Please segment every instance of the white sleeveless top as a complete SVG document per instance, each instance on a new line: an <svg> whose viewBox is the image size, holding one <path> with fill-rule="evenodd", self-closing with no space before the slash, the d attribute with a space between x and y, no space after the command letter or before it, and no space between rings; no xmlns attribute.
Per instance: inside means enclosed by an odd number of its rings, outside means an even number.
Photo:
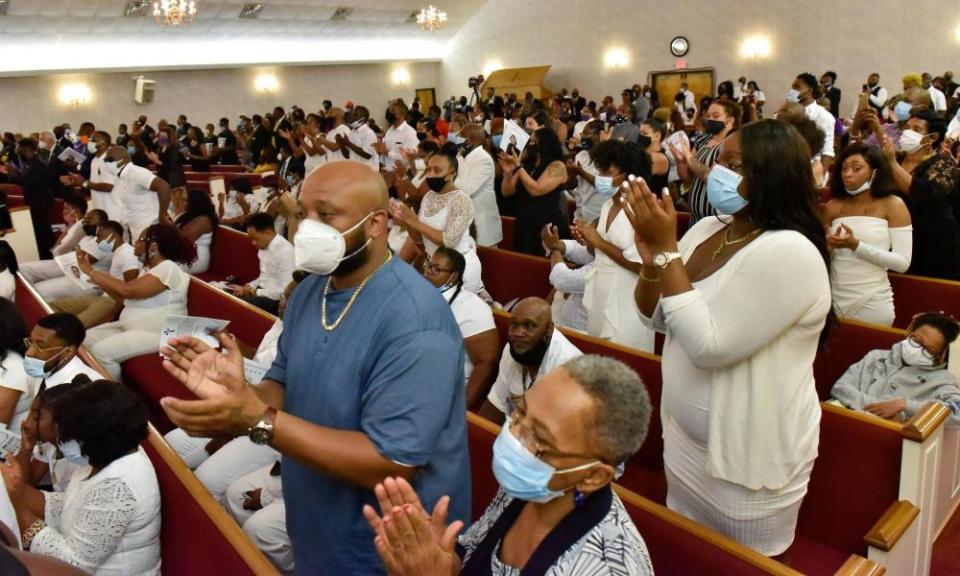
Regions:
<svg viewBox="0 0 960 576"><path fill-rule="evenodd" d="M209 269L211 260L211 250L213 235L213 231L200 236L195 242L197 254L197 259L193 264L186 268L187 273L198 274L206 272Z"/></svg>

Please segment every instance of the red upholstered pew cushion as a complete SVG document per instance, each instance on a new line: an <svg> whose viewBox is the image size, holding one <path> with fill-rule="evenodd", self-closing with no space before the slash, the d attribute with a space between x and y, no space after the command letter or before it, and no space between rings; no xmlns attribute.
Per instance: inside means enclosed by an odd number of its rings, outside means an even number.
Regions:
<svg viewBox="0 0 960 576"><path fill-rule="evenodd" d="M814 373L818 395L821 401L830 400L830 391L835 383L846 371L849 367L859 361L870 351L891 348L893 344L903 339L906 335L899 330L851 321L841 321L834 326L826 342L821 345L814 362Z"/></svg>
<svg viewBox="0 0 960 576"><path fill-rule="evenodd" d="M23 200L24 192L22 187L16 184L2 183L0 186L0 191L7 195L8 197L8 206L12 207L16 206L23 205ZM19 197L18 203L14 203L8 196L13 196Z"/></svg>
<svg viewBox="0 0 960 576"><path fill-rule="evenodd" d="M237 283L245 283L259 277L259 261L256 248L245 234L224 226L218 226L214 233L211 251L211 263L208 271L196 276L201 279L207 281L224 280L231 275L235 277Z"/></svg>
<svg viewBox="0 0 960 576"><path fill-rule="evenodd" d="M515 226L516 220L514 217L502 216L501 220L503 237L498 246L499 249L506 250L513 250L515 233Z"/></svg>
<svg viewBox="0 0 960 576"><path fill-rule="evenodd" d="M257 572L241 555L238 550L225 536L224 530L234 528L239 532L239 527L227 526L233 521L223 512L219 527L186 486L183 480L149 439L142 444L155 468L161 496L161 566L163 576L206 576L211 574L252 575ZM212 505L217 507L210 494L201 494L209 499ZM252 543L248 541L243 545L252 547ZM179 463L188 474L186 467ZM199 483L194 477L193 482Z"/></svg>
<svg viewBox="0 0 960 576"><path fill-rule="evenodd" d="M858 421L871 417L847 413L826 405L823 410L820 428L819 454L812 473L808 491L800 511L797 529L798 534L815 541L851 553L865 555L866 547L863 538L891 504L898 500L899 493L902 438L897 425Z"/></svg>
<svg viewBox="0 0 960 576"><path fill-rule="evenodd" d="M16 278L15 291L15 303L21 314L28 330L30 330L38 320L48 314L45 305L37 293L33 291L29 284L18 274Z"/></svg>
<svg viewBox="0 0 960 576"><path fill-rule="evenodd" d="M478 255L482 265L482 277L485 287L495 300L503 304L515 299L530 296L546 297L552 291L549 281L550 265L549 260L508 251L483 247L478 247Z"/></svg>
<svg viewBox="0 0 960 576"><path fill-rule="evenodd" d="M244 178L250 181L251 185L255 187L261 185L261 177L259 174L228 172L221 172L217 171L205 172L184 172L187 181L205 181L216 178L223 178L226 187L229 188L233 179L238 178Z"/></svg>
<svg viewBox="0 0 960 576"><path fill-rule="evenodd" d="M894 295L895 314L894 327L906 329L914 315L924 312L933 311L941 311L956 317L960 317L960 282L900 274L888 273Z"/></svg>

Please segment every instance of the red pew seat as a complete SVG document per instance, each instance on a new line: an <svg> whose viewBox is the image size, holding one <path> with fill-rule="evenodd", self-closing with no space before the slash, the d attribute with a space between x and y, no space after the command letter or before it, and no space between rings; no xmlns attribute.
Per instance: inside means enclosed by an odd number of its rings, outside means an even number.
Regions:
<svg viewBox="0 0 960 576"><path fill-rule="evenodd" d="M889 277L894 295L895 314L894 327L906 329L915 315L923 312L934 311L940 311L960 319L960 282L933 278L890 273Z"/></svg>
<svg viewBox="0 0 960 576"><path fill-rule="evenodd" d="M508 251L478 246L477 251L482 267L482 278L486 289L496 301L505 304L513 299L531 296L547 297L551 290L549 279L550 265L549 260Z"/></svg>
<svg viewBox="0 0 960 576"><path fill-rule="evenodd" d="M236 277L236 282L241 284L251 281L259 276L259 260L257 254L257 249L246 235L242 233L225 226L219 226L214 232L211 250L211 262L209 270L196 276L205 281L223 280L232 275Z"/></svg>

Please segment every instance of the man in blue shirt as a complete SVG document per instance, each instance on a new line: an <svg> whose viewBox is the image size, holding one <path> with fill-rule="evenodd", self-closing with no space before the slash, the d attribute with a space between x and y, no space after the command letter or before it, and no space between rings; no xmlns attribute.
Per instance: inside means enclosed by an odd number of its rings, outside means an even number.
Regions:
<svg viewBox="0 0 960 576"><path fill-rule="evenodd" d="M229 336L220 337L227 354L219 354L190 339L174 341L164 366L203 399L195 402L166 398L161 402L172 420L193 435L249 434L254 441L265 441L284 454L283 490L297 574L377 574L383 571L373 543L374 535L362 515L363 504L375 504L372 488L386 477L398 475L408 478L429 510L445 494L451 494L450 519L470 520L470 471L466 434L462 336L448 305L437 290L401 259L392 256L387 245L387 191L381 177L362 163L343 161L322 165L305 180L300 198L309 224L298 233L297 267L318 272L325 268L320 248L328 248L329 233L344 238L338 264L330 276L315 274L300 285L289 301L275 362L260 385L248 386L243 381L239 352Z"/></svg>

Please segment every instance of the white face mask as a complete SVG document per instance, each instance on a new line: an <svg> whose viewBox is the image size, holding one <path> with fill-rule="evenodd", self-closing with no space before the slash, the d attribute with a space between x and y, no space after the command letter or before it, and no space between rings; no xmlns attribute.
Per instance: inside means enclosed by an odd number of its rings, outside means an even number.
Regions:
<svg viewBox="0 0 960 576"><path fill-rule="evenodd" d="M921 345L914 343L909 337L901 342L901 352L902 360L908 365L916 367L930 367L934 366L935 360L927 357L924 353L924 349Z"/></svg>
<svg viewBox="0 0 960 576"><path fill-rule="evenodd" d="M904 152L909 154L917 150L921 147L924 135L910 129L907 129L902 132L899 144L899 149Z"/></svg>
<svg viewBox="0 0 960 576"><path fill-rule="evenodd" d="M104 162L103 165L104 169L110 174L114 176L117 176L120 170L120 161L115 161L113 162Z"/></svg>
<svg viewBox="0 0 960 576"><path fill-rule="evenodd" d="M91 139L87 144L87 148L88 152L92 154L96 154L97 150L97 146L95 142Z"/></svg>
<svg viewBox="0 0 960 576"><path fill-rule="evenodd" d="M342 261L355 255L365 249L373 238L369 238L362 246L350 254L345 254L346 248L345 236L363 224L374 212L370 212L348 230L341 232L332 226L312 219L304 219L300 224L294 240L295 256L296 267L311 273L321 275L328 275L334 272Z"/></svg>
<svg viewBox="0 0 960 576"><path fill-rule="evenodd" d="M847 193L853 195L857 195L870 189L872 185L876 173L875 169L871 175L871 177L860 186L855 189L844 188Z"/></svg>
<svg viewBox="0 0 960 576"><path fill-rule="evenodd" d="M426 168L426 163L424 159L420 158L416 158L414 162L415 168L417 172L423 172Z"/></svg>

